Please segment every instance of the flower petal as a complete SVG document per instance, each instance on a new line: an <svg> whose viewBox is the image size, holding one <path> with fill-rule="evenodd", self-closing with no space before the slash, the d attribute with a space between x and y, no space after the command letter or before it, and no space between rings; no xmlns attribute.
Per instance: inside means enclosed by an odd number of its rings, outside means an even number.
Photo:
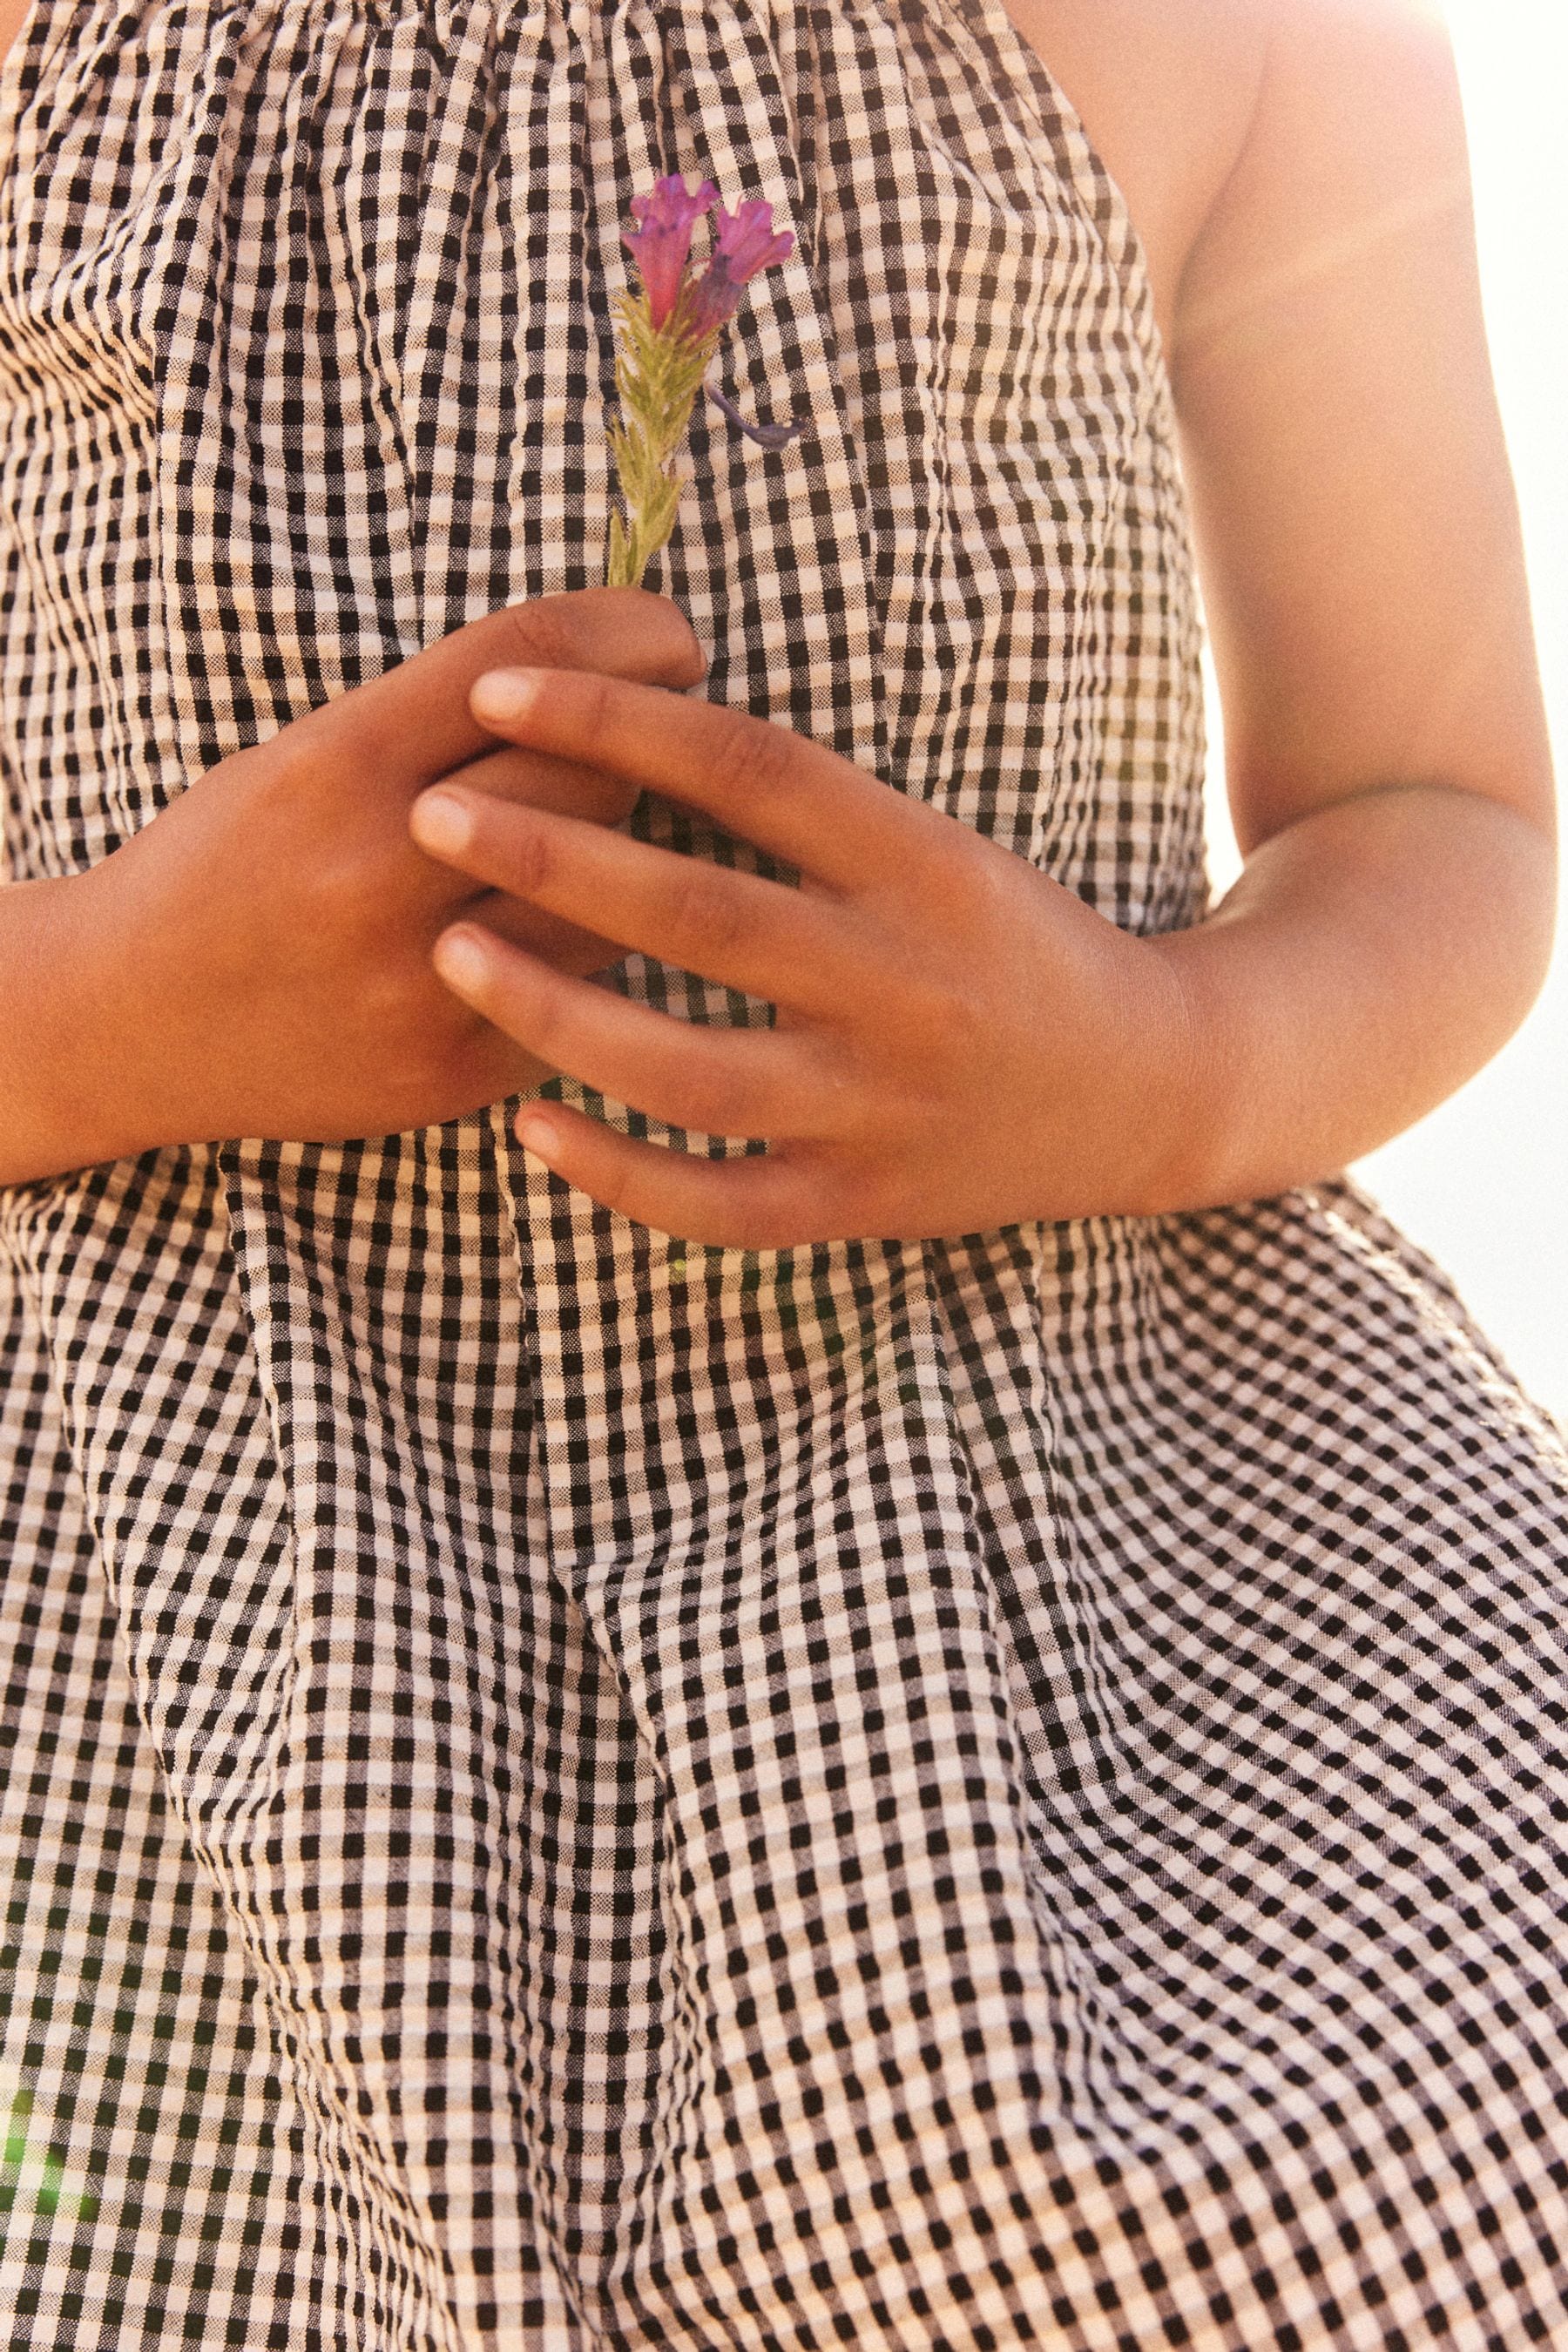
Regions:
<svg viewBox="0 0 1568 2352"><path fill-rule="evenodd" d="M717 200L717 188L704 180L695 192L689 191L681 175L662 177L649 192L634 199L631 207L637 227L623 233L622 241L635 259L648 299L651 322L656 330L662 328L676 310L682 292L695 224Z"/></svg>
<svg viewBox="0 0 1568 2352"><path fill-rule="evenodd" d="M795 245L792 232L773 233L772 204L756 198L743 203L731 213L721 205L718 214L713 251L704 272L689 291L682 311L686 332L698 340L715 334L736 311L742 289L759 272L786 259Z"/></svg>

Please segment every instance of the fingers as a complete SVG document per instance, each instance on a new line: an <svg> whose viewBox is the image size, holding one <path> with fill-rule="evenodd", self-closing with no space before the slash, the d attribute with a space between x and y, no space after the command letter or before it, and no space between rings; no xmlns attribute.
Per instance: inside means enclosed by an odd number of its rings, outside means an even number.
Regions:
<svg viewBox="0 0 1568 2352"><path fill-rule="evenodd" d="M455 994L552 1068L668 1125L710 1134L743 1137L799 1135L811 1129L819 1094L803 1043L771 1032L713 1028L678 1020L562 973L467 922L445 932L435 947L435 968Z"/></svg>
<svg viewBox="0 0 1568 2352"><path fill-rule="evenodd" d="M607 930L626 945L720 983L811 1015L840 1008L847 992L871 986L847 929L850 918L826 901L732 869L658 849L597 826L489 799L453 781L423 794L411 811L410 827L419 845L485 884L585 928Z"/></svg>
<svg viewBox="0 0 1568 2352"><path fill-rule="evenodd" d="M518 803L603 825L619 824L628 816L641 796L638 785L580 763L508 746L486 751L443 780L504 802Z"/></svg>
<svg viewBox="0 0 1568 2352"><path fill-rule="evenodd" d="M450 900L440 912L447 924L460 917L483 926L485 929L558 971L580 977L600 972L622 961L627 953L626 944L589 930L511 897L494 891L486 891L460 900ZM451 878L449 867L438 869Z"/></svg>
<svg viewBox="0 0 1568 2352"><path fill-rule="evenodd" d="M705 661L688 622L668 600L641 591L595 589L506 606L451 634L365 686L326 704L299 726L310 731L312 750L345 758L396 784L417 785L453 770L496 740L468 705L477 678L500 666L527 662L569 672L603 668L636 680L679 689L700 682Z"/></svg>
<svg viewBox="0 0 1568 2352"><path fill-rule="evenodd" d="M629 814L639 795L638 787L575 763L510 747L483 753L457 771L453 781L487 796L487 805L516 801L604 825L619 824ZM625 945L605 943L606 951L584 964L579 946L563 955L560 948L579 927L539 909L513 904L516 925L498 922L495 927L552 961L578 971L595 970L625 954ZM414 859L417 869L408 893L410 903L448 917L479 894L461 887L453 859L444 859L433 842L417 841L427 856Z"/></svg>
<svg viewBox="0 0 1568 2352"><path fill-rule="evenodd" d="M527 1105L517 1118L516 1133L525 1147L567 1181L615 1211L670 1237L711 1247L764 1250L796 1246L826 1238L819 1180L808 1156L784 1151L722 1160L641 1142L563 1105Z"/></svg>
<svg viewBox="0 0 1568 2352"><path fill-rule="evenodd" d="M792 730L714 704L683 698L641 683L531 668L489 675L477 682L472 699L479 719L515 743L602 768L713 817L726 829L847 893L872 873L896 872L919 856L931 824L942 820Z"/></svg>

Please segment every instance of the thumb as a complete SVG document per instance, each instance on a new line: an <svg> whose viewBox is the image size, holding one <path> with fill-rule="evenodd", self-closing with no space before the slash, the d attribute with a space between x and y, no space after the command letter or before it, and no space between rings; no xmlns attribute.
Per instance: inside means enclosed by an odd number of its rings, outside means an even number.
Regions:
<svg viewBox="0 0 1568 2352"><path fill-rule="evenodd" d="M463 763L499 739L477 722L468 705L471 688L487 670L516 665L601 673L678 690L699 684L706 670L706 659L687 620L669 600L640 590L597 588L541 598L499 609L439 640L374 681L335 699L297 724L315 738L311 750L367 765L385 782L417 788Z"/></svg>

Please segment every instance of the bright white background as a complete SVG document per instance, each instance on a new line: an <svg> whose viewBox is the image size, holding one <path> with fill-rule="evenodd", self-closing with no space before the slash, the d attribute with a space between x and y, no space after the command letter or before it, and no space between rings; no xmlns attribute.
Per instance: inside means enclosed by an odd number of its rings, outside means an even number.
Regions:
<svg viewBox="0 0 1568 2352"><path fill-rule="evenodd" d="M1481 266L1498 383L1523 512L1539 639L1561 778L1568 778L1568 0L1446 0L1465 91L1476 194ZM1515 1041L1468 1087L1419 1126L1362 1164L1357 1172L1402 1226L1445 1265L1526 1386L1568 1426L1568 916L1544 998ZM1215 875L1222 878L1229 848L1215 826Z"/></svg>

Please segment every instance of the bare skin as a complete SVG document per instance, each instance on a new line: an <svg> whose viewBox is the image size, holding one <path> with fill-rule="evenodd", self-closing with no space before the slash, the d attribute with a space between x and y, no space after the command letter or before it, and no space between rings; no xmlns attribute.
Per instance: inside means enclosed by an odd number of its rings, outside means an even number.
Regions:
<svg viewBox="0 0 1568 2352"><path fill-rule="evenodd" d="M599 936L516 901L503 905L420 852L408 836L408 810L422 787L457 769L487 796L515 794L586 823L613 825L631 811L637 787L553 759L500 748L468 708L473 682L501 659L581 665L678 688L699 681L704 662L687 622L664 599L608 588L503 609L209 771L121 848L84 875L0 890L0 986L11 1017L0 1028L0 1170L13 1181L179 1142L245 1134L338 1139L449 1119L539 1081L551 1071L441 988L430 965L433 941L456 913L473 913L565 974L592 972L621 951Z"/></svg>
<svg viewBox="0 0 1568 2352"><path fill-rule="evenodd" d="M587 667L679 690L700 682L706 664L688 623L662 598L602 589L499 611L203 775L130 842L84 876L0 887L0 1183L28 1181L165 1145L244 1134L331 1139L404 1129L456 1117L540 1082L552 1070L461 1003L436 978L430 949L453 914L470 911L565 974L589 974L623 952L620 945L515 900L505 903L422 854L408 835L407 811L422 786L458 767L472 783L604 826L620 823L637 798L634 783L499 745L470 713L468 689L489 667L518 659ZM0 0L0 57L28 15L27 0Z"/></svg>
<svg viewBox="0 0 1568 2352"><path fill-rule="evenodd" d="M1552 917L1552 794L1512 497L1481 334L1459 111L1447 46L1423 7L1379 0L1013 0L1015 17L1078 104L1142 231L1176 394L1226 714L1230 796L1247 870L1211 920L1170 940L1126 940L1038 875L908 803L874 806L819 754L716 712L671 715L681 772L668 769L657 720L617 690L537 678L482 685L478 707L509 739L616 765L762 837L729 793L738 764L762 791L771 838L795 841L810 905L773 924L744 878L691 874L458 789L416 809L416 833L435 854L564 914L605 900L610 859L639 945L778 1002L773 1035L689 1036L491 947L471 924L437 950L450 984L538 1053L657 1116L771 1138L766 1160L681 1160L557 1109L524 1111L521 1133L564 1176L631 1215L698 1240L765 1245L850 1233L950 1234L1015 1217L1190 1207L1261 1194L1328 1174L1416 1118L1481 1066L1522 1017L1544 973Z"/></svg>
<svg viewBox="0 0 1568 2352"><path fill-rule="evenodd" d="M1445 42L1412 0L1012 0L1016 18L1079 106L1141 229L1178 402L1226 713L1230 793L1247 871L1207 923L1169 940L1130 940L1031 868L781 730L633 683L567 676L551 654L474 688L479 734L569 766L450 777L414 807L416 839L463 885L501 891L449 922L422 877L376 929L433 953L453 995L515 1042L516 1060L486 1064L477 1025L453 1035L430 1000L404 994L384 1102L328 1052L309 1105L257 1088L228 1042L253 991L292 1034L291 1066L318 1035L310 992L263 942L250 965L189 940L178 971L159 967L148 906L172 920L231 851L174 807L92 876L5 894L0 986L14 1011L0 1071L0 1175L40 1175L111 1152L222 1132L341 1134L443 1117L547 1064L678 1124L769 1138L768 1156L717 1163L657 1150L564 1111L525 1108L520 1132L572 1181L638 1219L694 1240L766 1246L852 1234L955 1234L1016 1218L1184 1207L1264 1193L1329 1173L1413 1120L1475 1071L1522 1018L1546 967L1552 890L1552 790L1513 506L1480 332L1458 104ZM700 1032L620 1002L584 980L595 950L523 938L523 903L743 987L781 1006L776 1032ZM605 830L616 799L645 784L703 808L804 866L801 893L672 857ZM597 804L529 806L537 777L593 773ZM336 705L337 745L355 774L363 706ZM254 891L278 890L271 944L295 917L280 883L256 870ZM431 740L455 723L429 670ZM68 1102L47 1075L63 1049L76 1072ZM340 940L339 979L356 953L352 924Z"/></svg>

